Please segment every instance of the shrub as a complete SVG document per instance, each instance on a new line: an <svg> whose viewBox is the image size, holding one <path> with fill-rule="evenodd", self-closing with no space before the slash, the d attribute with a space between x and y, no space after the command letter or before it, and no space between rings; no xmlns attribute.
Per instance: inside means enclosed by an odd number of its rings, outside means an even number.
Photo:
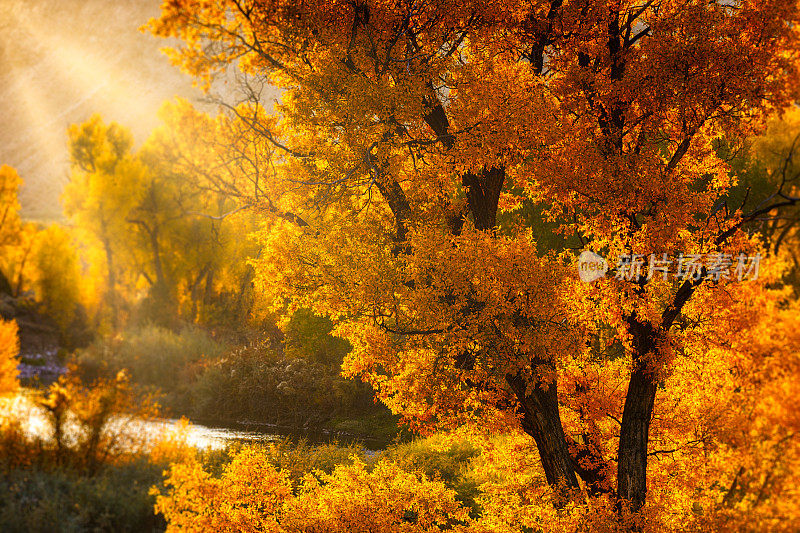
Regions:
<svg viewBox="0 0 800 533"><path fill-rule="evenodd" d="M178 410L183 410L195 377L193 373L203 360L217 358L224 348L202 330L195 327L187 327L177 332L157 326L149 325L137 330L130 330L115 338L99 340L86 349L78 352L76 359L80 374L86 381L102 377L112 377L124 369L128 370L132 381L140 385L156 388L167 394L165 404Z"/></svg>
<svg viewBox="0 0 800 533"><path fill-rule="evenodd" d="M341 377L336 368L303 358L286 358L267 340L232 350L219 360L206 364L191 391L194 417L207 420L254 420L293 425L317 425L341 413L353 413L373 409L372 390L363 384Z"/></svg>
<svg viewBox="0 0 800 533"><path fill-rule="evenodd" d="M44 449L44 443L39 439L32 439L26 432L19 420L12 416L4 416L0 421L0 467L6 472L16 468L29 466L38 462Z"/></svg>
<svg viewBox="0 0 800 533"><path fill-rule="evenodd" d="M0 531L12 532L93 531L123 532L128 531L159 531L165 527L163 518L154 514L153 507L155 500L148 492L148 488L160 482L164 465L150 463L143 458L126 464L106 465L91 477L67 467L48 469L15 468L0 476Z"/></svg>
<svg viewBox="0 0 800 533"><path fill-rule="evenodd" d="M330 443L318 445L310 445L305 439L297 442L286 439L279 442L256 448L263 454L266 461L276 468L286 473L293 483L297 483L307 474L314 471L330 473L339 465L350 464L355 457L361 460L365 459L363 448L354 445L344 446L337 443Z"/></svg>
<svg viewBox="0 0 800 533"><path fill-rule="evenodd" d="M67 464L85 469L91 473L100 465L142 450L146 443L147 435L142 434L130 425L155 417L158 410L149 397L138 395L132 389L125 371L120 371L114 379L98 379L87 386L82 383L74 373L63 376L49 387L46 395L36 403L43 408L52 431L52 441L56 464Z"/></svg>
<svg viewBox="0 0 800 533"><path fill-rule="evenodd" d="M0 396L13 393L18 389L17 369L19 348L18 329L15 321L7 321L0 319Z"/></svg>
<svg viewBox="0 0 800 533"><path fill-rule="evenodd" d="M405 470L420 472L433 479L439 479L456 492L456 498L465 505L472 508L473 513L477 513L478 507L476 500L479 494L478 484L471 472L472 461L481 454L480 449L467 440L453 440L440 435L422 439L417 439L407 443L394 445L388 448L381 454L381 458L395 462Z"/></svg>
<svg viewBox="0 0 800 533"><path fill-rule="evenodd" d="M407 472L392 462L381 461L371 470L358 458L350 464L336 466L331 473L317 471L304 477L296 493L287 471L278 469L256 448L243 448L219 476L213 476L197 461L172 465L165 483L166 490L154 489L157 499L156 509L166 517L169 531L194 530L280 531L285 532L317 531L338 532L379 531L386 533L437 531L468 519L466 510L455 500L453 492L437 481L430 481L423 475Z"/></svg>
<svg viewBox="0 0 800 533"><path fill-rule="evenodd" d="M380 403L375 403L370 412L365 409L356 417L335 417L325 425L337 435L346 436L358 436L382 448L394 442L406 442L410 440L412 435L406 426L401 426L401 416L393 414Z"/></svg>
<svg viewBox="0 0 800 533"><path fill-rule="evenodd" d="M89 384L81 383L74 373L62 377L35 400L50 427L43 435L32 436L26 433L21 421L25 415L9 407L0 422L0 531L138 531L163 529L163 520L152 513L154 500L148 493L149 487L158 482L166 462L149 460L144 452L149 436L139 431L138 423L156 412L148 398L135 394L124 372L112 379L101 379Z"/></svg>
<svg viewBox="0 0 800 533"><path fill-rule="evenodd" d="M285 353L289 359L301 358L333 367L338 371L341 366L344 356L352 349L349 342L339 337L335 337L330 334L333 326L329 319L314 315L310 310L300 309L293 314L286 328L285 339Z"/></svg>

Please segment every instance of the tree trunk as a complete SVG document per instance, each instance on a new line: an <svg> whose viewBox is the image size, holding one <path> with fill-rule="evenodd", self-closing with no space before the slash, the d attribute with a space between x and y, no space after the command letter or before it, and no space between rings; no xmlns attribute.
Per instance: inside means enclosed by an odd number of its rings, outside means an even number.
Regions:
<svg viewBox="0 0 800 533"><path fill-rule="evenodd" d="M108 292L107 290L108 301L111 311L111 320L112 330L115 331L118 329L119 321L119 317L117 301L115 288L116 282L115 272L113 258L113 252L111 248L110 241L106 236L103 240L104 249L106 257L108 281Z"/></svg>
<svg viewBox="0 0 800 533"><path fill-rule="evenodd" d="M26 263L32 248L32 244L33 240L31 239L29 243L28 247L23 255L19 265L15 286L13 292L13 297L16 298L20 297L24 276L23 277L24 272Z"/></svg>
<svg viewBox="0 0 800 533"><path fill-rule="evenodd" d="M200 297L199 293L201 283L208 273L210 269L210 263L206 263L195 278L191 285L190 295L191 303L191 317L194 322L198 322L198 310Z"/></svg>
<svg viewBox="0 0 800 533"><path fill-rule="evenodd" d="M490 230L495 229L499 198L506 176L504 167L494 167L490 169L485 169L478 174L467 172L462 175L462 184L465 190L470 210L476 229L483 230Z"/></svg>
<svg viewBox="0 0 800 533"><path fill-rule="evenodd" d="M160 253L160 247L158 239L158 228L157 226L151 229L149 227L145 226L148 230L150 238L153 256L153 265L156 278L156 284L164 290L167 291L167 284Z"/></svg>
<svg viewBox="0 0 800 533"><path fill-rule="evenodd" d="M655 374L640 363L634 369L631 377L624 407L618 454L618 497L629 502L633 511L638 511L644 503L647 490L646 472L647 468L647 455L650 423L654 406L656 387Z"/></svg>
<svg viewBox="0 0 800 533"><path fill-rule="evenodd" d="M579 486L572 459L570 455L559 412L556 383L552 383L545 389L536 384L531 391L527 391L527 381L520 376L507 375L506 379L518 399L523 412L522 424L524 431L532 437L536 443L548 484L555 486L560 484L570 488L578 488Z"/></svg>
<svg viewBox="0 0 800 533"><path fill-rule="evenodd" d="M631 376L624 406L618 452L618 498L630 502L631 510L638 511L644 503L647 490L647 480L646 476L649 429L655 401L657 369L652 367L645 356L657 350L658 331L651 323L639 320L635 314L625 318L633 337L633 357L634 367Z"/></svg>
<svg viewBox="0 0 800 533"><path fill-rule="evenodd" d="M618 498L629 501L632 511L639 511L645 502L647 488L646 476L649 429L652 416L657 386L657 369L648 363L645 356L656 351L658 339L668 331L681 311L705 276L705 271L700 278L686 280L675 294L672 304L662 313L661 322L658 328L649 322L639 320L635 313L625 318L633 338L633 357L634 367L630 380L623 413L618 454Z"/></svg>

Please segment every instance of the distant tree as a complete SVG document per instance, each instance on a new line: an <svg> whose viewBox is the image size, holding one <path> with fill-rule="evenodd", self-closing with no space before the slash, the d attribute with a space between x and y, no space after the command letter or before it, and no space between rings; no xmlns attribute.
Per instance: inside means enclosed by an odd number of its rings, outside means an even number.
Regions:
<svg viewBox="0 0 800 533"><path fill-rule="evenodd" d="M139 150L133 151L130 132L117 124L105 125L97 115L85 123L70 128L71 152L73 156L73 174L63 196L65 211L78 232L88 237L89 250L98 248L105 264L106 292L112 324L120 325L120 310L124 301L129 309L135 305L139 318L165 323L174 322L179 316L194 321L211 320L216 308L235 322L248 315L247 298L253 270L246 261L256 251L246 236L252 231L252 215L229 216L236 200L200 185L192 169L182 163L183 154L175 149L175 139L191 136L191 124L180 121L186 117L165 105L163 125L155 130Z"/></svg>
<svg viewBox="0 0 800 533"><path fill-rule="evenodd" d="M18 329L15 321L7 321L0 319L0 396L16 392L19 385L17 377L17 371L19 348Z"/></svg>
<svg viewBox="0 0 800 533"><path fill-rule="evenodd" d="M123 248L128 241L129 229L125 218L144 194L143 185L146 169L131 155L132 135L118 124L105 125L99 115L95 115L83 124L70 126L69 133L72 173L62 197L65 213L72 223L92 238L101 248L105 265L105 294L111 327L115 329L120 325L120 299L118 288L122 271L123 255L130 251Z"/></svg>
<svg viewBox="0 0 800 533"><path fill-rule="evenodd" d="M729 193L726 205L736 206L741 204L752 211L780 197L775 191L800 197L800 108L793 106L782 115L769 121L763 134L748 140L739 147L733 147L723 144L721 148L724 156L731 160L731 166L737 182ZM785 206L778 217L761 217L754 226L766 240L773 253L787 256L793 265L787 275L800 296L800 205Z"/></svg>
<svg viewBox="0 0 800 533"><path fill-rule="evenodd" d="M221 142L213 146L199 141L198 136L208 139L218 126L207 122L205 116L197 114L185 100L165 103L160 112L163 124L152 132L140 153L155 178L163 200L171 203L172 209L161 209L162 215L150 214L146 217L156 221L170 212L173 217L162 225L164 240L170 250L170 269L184 314L202 322L219 324L246 321L254 304L252 290L253 270L248 261L257 255L257 246L250 236L256 226L257 215L241 210L237 201L239 195L218 187L231 170L218 166L224 146ZM142 205L141 212L148 212L148 206Z"/></svg>
<svg viewBox="0 0 800 533"><path fill-rule="evenodd" d="M22 225L19 215L20 205L18 199L18 192L22 182L15 169L7 165L1 165L0 170L0 258L6 258L9 253L9 248L19 245ZM0 293L13 294L13 273L8 270L10 265L6 264L0 271Z"/></svg>
<svg viewBox="0 0 800 533"><path fill-rule="evenodd" d="M19 215L20 205L18 199L18 193L22 182L15 169L7 165L2 165L0 168L0 247L16 243L18 234L20 230L21 222Z"/></svg>
<svg viewBox="0 0 800 533"><path fill-rule="evenodd" d="M64 338L80 334L84 331L70 331L76 329L83 330L87 328L85 310L82 304L82 290L83 278L77 252L69 232L60 225L53 224L37 233L32 254L31 269L37 299L41 304L43 312L54 320Z"/></svg>

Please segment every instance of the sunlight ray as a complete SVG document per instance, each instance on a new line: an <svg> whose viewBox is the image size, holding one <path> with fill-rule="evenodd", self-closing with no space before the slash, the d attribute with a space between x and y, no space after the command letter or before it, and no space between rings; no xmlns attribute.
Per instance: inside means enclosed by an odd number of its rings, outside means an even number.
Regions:
<svg viewBox="0 0 800 533"><path fill-rule="evenodd" d="M122 110L125 117L135 120L152 107L147 97L151 87L145 86L142 81L128 71L118 61L108 60L102 49L94 50L75 42L76 40L65 35L35 25L21 16L14 21L32 36L46 51L43 64L39 68L46 68L62 81L65 85L78 91L83 97L75 102L66 102L59 107L59 111L48 113L50 120L41 125L51 125L67 117L87 101L93 98L96 110L101 112L116 109ZM31 106L35 104L33 98L26 98L26 105ZM42 111L32 111L38 115ZM44 98L42 105L48 100Z"/></svg>

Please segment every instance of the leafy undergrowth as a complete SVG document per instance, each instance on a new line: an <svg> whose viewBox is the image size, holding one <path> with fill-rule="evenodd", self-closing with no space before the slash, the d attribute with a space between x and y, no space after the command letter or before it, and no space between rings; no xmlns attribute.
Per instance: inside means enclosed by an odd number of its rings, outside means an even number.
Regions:
<svg viewBox="0 0 800 533"><path fill-rule="evenodd" d="M340 434L344 437L351 437L367 439L371 441L389 443L393 441L408 441L411 436L407 429L399 425L400 417L393 415L388 410L383 409L374 413L354 414L348 417L338 417L327 422L325 426L328 430L336 434Z"/></svg>
<svg viewBox="0 0 800 533"><path fill-rule="evenodd" d="M82 471L64 467L45 469L37 467L17 467L0 474L0 530L7 532L94 531L136 532L164 530L164 518L153 513L153 498L148 493L148 488L161 483L162 473L166 465L152 463L144 457L126 464L104 466L95 475L88 475Z"/></svg>

